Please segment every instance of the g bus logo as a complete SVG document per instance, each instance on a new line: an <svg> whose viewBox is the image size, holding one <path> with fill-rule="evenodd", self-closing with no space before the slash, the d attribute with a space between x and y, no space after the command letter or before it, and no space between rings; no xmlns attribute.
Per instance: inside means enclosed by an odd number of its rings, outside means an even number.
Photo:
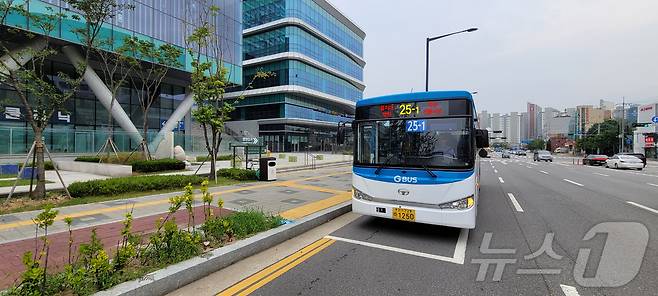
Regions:
<svg viewBox="0 0 658 296"><path fill-rule="evenodd" d="M399 183L410 183L414 184L418 182L417 177L413 177L401 176L398 175L393 178L394 182Z"/></svg>

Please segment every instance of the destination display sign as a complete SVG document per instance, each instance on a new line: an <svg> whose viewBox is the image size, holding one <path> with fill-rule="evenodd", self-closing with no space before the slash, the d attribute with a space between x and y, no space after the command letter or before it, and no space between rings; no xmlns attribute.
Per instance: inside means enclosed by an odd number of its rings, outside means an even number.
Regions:
<svg viewBox="0 0 658 296"><path fill-rule="evenodd" d="M401 118L429 118L453 116L465 116L472 115L472 109L468 100L438 100L436 101L406 102L385 104L379 105L359 107L356 111L356 117L358 120L373 119Z"/></svg>

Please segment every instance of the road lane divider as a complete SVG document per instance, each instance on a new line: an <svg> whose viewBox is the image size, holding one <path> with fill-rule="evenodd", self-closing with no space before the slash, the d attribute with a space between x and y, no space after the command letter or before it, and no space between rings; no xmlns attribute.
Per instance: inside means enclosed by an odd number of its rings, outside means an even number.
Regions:
<svg viewBox="0 0 658 296"><path fill-rule="evenodd" d="M642 205L631 201L627 201L627 203L634 206L651 212L655 214L658 214L658 210Z"/></svg>
<svg viewBox="0 0 658 296"><path fill-rule="evenodd" d="M605 177L609 177L609 175L598 173L594 173L592 174L597 175Z"/></svg>
<svg viewBox="0 0 658 296"><path fill-rule="evenodd" d="M521 206L515 197L512 193L508 193L508 196L512 203L514 207L517 212L524 212L523 208Z"/></svg>
<svg viewBox="0 0 658 296"><path fill-rule="evenodd" d="M582 187L584 187L584 185L568 179L562 179L565 181L572 184Z"/></svg>
<svg viewBox="0 0 658 296"><path fill-rule="evenodd" d="M551 175L547 172L542 170L540 172L546 175Z"/></svg>
<svg viewBox="0 0 658 296"><path fill-rule="evenodd" d="M221 292L217 294L217 296L240 295L248 295L268 283L272 281L291 269L333 244L336 241L328 238L323 238L303 248L295 253L260 271Z"/></svg>
<svg viewBox="0 0 658 296"><path fill-rule="evenodd" d="M505 182L502 177L498 177L499 181L501 184L505 183Z"/></svg>
<svg viewBox="0 0 658 296"><path fill-rule="evenodd" d="M497 169L496 169L494 169L494 173L496 173L497 175L498 171Z"/></svg>
<svg viewBox="0 0 658 296"><path fill-rule="evenodd" d="M455 246L455 251L452 257L426 253L379 244L368 242L333 236L326 236L325 238L337 241L354 244L367 247L410 255L430 259L463 265L465 260L465 253L469 229L461 229L457 242Z"/></svg>
<svg viewBox="0 0 658 296"><path fill-rule="evenodd" d="M658 187L658 184L648 183L647 184L654 187Z"/></svg>
<svg viewBox="0 0 658 296"><path fill-rule="evenodd" d="M575 287L561 284L560 286L565 296L580 296L580 295Z"/></svg>

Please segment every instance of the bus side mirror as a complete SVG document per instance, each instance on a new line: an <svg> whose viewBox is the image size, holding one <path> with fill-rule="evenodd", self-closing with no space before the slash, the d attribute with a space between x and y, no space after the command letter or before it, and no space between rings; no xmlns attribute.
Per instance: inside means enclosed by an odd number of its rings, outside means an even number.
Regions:
<svg viewBox="0 0 658 296"><path fill-rule="evenodd" d="M476 144L477 148L485 148L489 147L489 137L488 130L484 129L477 129L476 132Z"/></svg>
<svg viewBox="0 0 658 296"><path fill-rule="evenodd" d="M345 128L343 127L339 127L337 134L337 144L339 145L343 145L345 142Z"/></svg>

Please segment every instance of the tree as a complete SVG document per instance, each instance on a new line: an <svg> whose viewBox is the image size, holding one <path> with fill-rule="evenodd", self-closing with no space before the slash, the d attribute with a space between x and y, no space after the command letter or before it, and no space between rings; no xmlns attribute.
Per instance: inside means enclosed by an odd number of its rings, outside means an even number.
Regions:
<svg viewBox="0 0 658 296"><path fill-rule="evenodd" d="M32 193L33 198L45 198L45 177L43 133L55 111L62 111L64 103L76 93L83 80L83 76L98 35L104 23L112 17L117 4L115 0L62 0L78 13L69 17L82 25L71 30L79 39L84 53L82 61L74 64L74 73L59 72L55 74L49 72L45 62L59 52L59 45L50 41L59 25L59 21L68 17L62 13L56 13L49 6L46 13L30 13L23 1L1 0L0 5L0 24L5 26L3 36L0 40L0 55L7 57L6 61L0 62L0 81L15 91L26 114L20 113L20 117L28 122L34 133L34 151L37 174L36 188ZM9 15L20 15L29 19L31 31L41 32L36 34L21 28L13 28L6 22ZM25 39L40 46L22 48L12 42L16 38ZM55 81L64 82L57 85Z"/></svg>
<svg viewBox="0 0 658 296"><path fill-rule="evenodd" d="M528 145L528 149L531 150L542 150L546 148L546 142L542 139L534 139L536 140L532 140Z"/></svg>
<svg viewBox="0 0 658 296"><path fill-rule="evenodd" d="M114 51L106 50L113 45L115 41L113 37L109 37L101 42L96 49L96 53L100 61L101 72L103 73L103 79L111 94L110 110L108 113L108 136L102 148L99 150L98 155L106 151L109 159L111 149L118 159L117 148L113 141L114 131L114 126L113 117L111 112L117 100L117 94L120 88L129 82L129 78L138 64L138 61L129 55L130 47L125 43ZM126 6L122 9L132 9L132 6Z"/></svg>
<svg viewBox="0 0 658 296"><path fill-rule="evenodd" d="M125 51L133 59L131 63L134 65L134 75L129 76L133 85L137 90L137 96L139 100L143 118L142 126L143 130L143 139L140 145L145 159L150 159L151 157L147 142L148 138L148 115L151 107L158 99L160 95L160 87L164 79L171 68L176 68L181 66L180 59L182 51L170 44L157 45L153 42L134 37L124 39Z"/></svg>
<svg viewBox="0 0 658 296"><path fill-rule="evenodd" d="M588 155L593 153L600 154L613 155L619 151L619 122L612 120L607 120L602 123L595 124L588 130L586 135L582 138L577 140L576 147L580 150L585 151Z"/></svg>
<svg viewBox="0 0 658 296"><path fill-rule="evenodd" d="M554 150L552 148L552 143L550 139L549 138L546 142L546 150L550 151Z"/></svg>
<svg viewBox="0 0 658 296"><path fill-rule="evenodd" d="M235 109L236 104L243 99L243 95L232 98L224 98L226 88L230 85L228 71L223 62L222 46L219 37L214 33L218 27L217 18L220 8L215 5L211 5L212 1L206 0L201 0L198 6L198 15L193 16L199 24L186 39L188 52L192 59L192 71L190 88L194 95L194 100L197 108L192 113L195 120L200 124L203 131L206 148L210 157L210 169L209 180L216 180L216 160L222 139L221 136L224 131L225 122L230 120L230 115ZM265 79L273 74L258 71L244 89L249 90L256 79Z"/></svg>

